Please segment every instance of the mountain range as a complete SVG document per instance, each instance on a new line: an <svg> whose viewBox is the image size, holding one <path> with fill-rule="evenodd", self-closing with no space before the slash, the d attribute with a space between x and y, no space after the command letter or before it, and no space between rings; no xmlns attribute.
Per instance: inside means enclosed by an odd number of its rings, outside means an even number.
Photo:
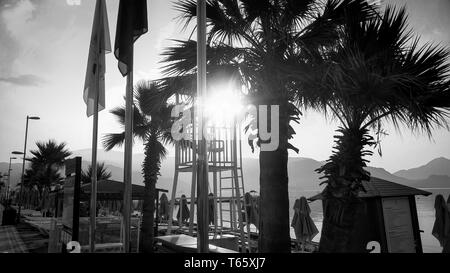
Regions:
<svg viewBox="0 0 450 273"><path fill-rule="evenodd" d="M368 167L367 170L375 177L409 186L421 188L450 188L450 159L440 157L433 160L422 166L405 170L401 170L394 173L391 173L382 168ZM321 175L314 171L325 163L309 158L291 157L288 164L290 194L295 196L299 192L312 191L311 195L321 190L320 181ZM98 152L98 161L105 162L105 165L112 175L112 179L119 181L123 181L123 153L116 151L106 152L100 149ZM243 168L245 188L246 191L253 190L259 191L259 162L257 158L243 158ZM162 162L161 171L161 175L158 181L157 187L171 191L172 187L174 172L174 157L168 157ZM133 183L142 185L141 165L144 158L144 154L133 154ZM189 194L191 177L189 173L180 173L177 191L177 195L185 194ZM12 164L11 179L11 185L15 185L20 179L22 165L19 163ZM86 169L89 163L91 151L88 149L84 150L73 151L73 156L81 156L83 159L83 169ZM5 173L8 168L8 163L0 163L0 172Z"/></svg>

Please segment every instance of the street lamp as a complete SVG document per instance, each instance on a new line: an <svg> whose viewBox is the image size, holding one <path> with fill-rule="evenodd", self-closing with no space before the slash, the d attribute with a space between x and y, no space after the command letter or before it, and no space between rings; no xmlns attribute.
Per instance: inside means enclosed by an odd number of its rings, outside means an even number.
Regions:
<svg viewBox="0 0 450 273"><path fill-rule="evenodd" d="M20 195L18 213L18 221L20 221L20 219L22 200L23 191L24 177L25 166L26 154L27 139L28 131L28 126L29 120L40 120L40 117L34 116L28 116L27 114L26 123L25 141L24 144L23 156L22 173L21 178Z"/></svg>
<svg viewBox="0 0 450 273"><path fill-rule="evenodd" d="M6 191L6 200L9 200L10 182L11 170L11 161L14 159L18 159L15 157L10 157L8 172L8 179Z"/></svg>

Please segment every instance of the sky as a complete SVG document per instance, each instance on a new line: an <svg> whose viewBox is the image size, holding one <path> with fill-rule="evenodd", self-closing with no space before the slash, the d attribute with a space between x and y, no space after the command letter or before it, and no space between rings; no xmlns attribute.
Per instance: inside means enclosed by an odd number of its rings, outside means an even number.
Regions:
<svg viewBox="0 0 450 273"><path fill-rule="evenodd" d="M36 147L34 142L54 139L59 142L66 142L70 150L90 149L92 138L92 118L86 118L86 106L82 98L89 45L95 4L95 0L0 0L0 108L2 114L0 118L0 162L8 162L11 151L23 150L26 116L37 115L42 119L38 121L29 121L28 150ZM382 157L374 153L370 165L384 168L391 172L420 166L437 157L450 157L450 132L443 129L435 130L431 139L424 135L410 132L404 128L398 131L391 126L386 126L389 135L382 139ZM138 40L135 45L135 81L161 78L161 51L174 42L170 39L182 39L188 37L189 33L183 33L172 1L162 0L148 0L149 32ZM411 26L424 42L439 43L450 48L450 0L385 0L382 4L407 5ZM300 149L300 153L290 155L312 158L318 160L326 160L332 152L334 130L339 126L336 122L325 119L322 114L307 110L295 127L297 134L292 142ZM99 114L99 136L123 131L109 111L109 110L124 103L125 86L126 82L117 69L117 62L113 54L107 54L106 93L106 109ZM111 38L114 42L119 0L107 0ZM135 142L134 153L143 153L142 143ZM245 155L254 156L250 152L246 151Z"/></svg>

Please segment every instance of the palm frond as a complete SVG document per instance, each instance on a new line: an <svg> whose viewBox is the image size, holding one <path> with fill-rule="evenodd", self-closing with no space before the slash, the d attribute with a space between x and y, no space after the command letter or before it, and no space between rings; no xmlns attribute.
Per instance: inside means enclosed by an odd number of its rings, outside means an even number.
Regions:
<svg viewBox="0 0 450 273"><path fill-rule="evenodd" d="M125 125L125 111L126 113L125 107L117 107L110 110L110 113L114 115L118 123L123 126Z"/></svg>
<svg viewBox="0 0 450 273"><path fill-rule="evenodd" d="M163 68L163 73L167 75L182 75L194 72L197 65L197 54L196 52L197 48L197 44L195 41L191 40L186 41L174 40L176 42L176 46L169 47L161 54L164 58L162 62L166 64Z"/></svg>
<svg viewBox="0 0 450 273"><path fill-rule="evenodd" d="M106 180L110 179L112 175L112 173L105 167L105 163L103 162L97 162L97 181ZM93 170L92 165L89 165L87 170L86 171L82 171L81 177L81 181L86 184L92 182L92 178Z"/></svg>
<svg viewBox="0 0 450 273"><path fill-rule="evenodd" d="M115 147L121 147L123 144L125 140L125 132L121 133L117 133L109 134L105 135L102 139L102 143L105 150L108 151L112 150Z"/></svg>
<svg viewBox="0 0 450 273"><path fill-rule="evenodd" d="M139 112L147 116L151 116L156 113L158 113L160 107L165 104L165 103L161 96L162 92L157 82L153 81L140 81L136 86L134 95L136 103L138 106L140 111ZM146 124L148 122L143 121L142 124Z"/></svg>

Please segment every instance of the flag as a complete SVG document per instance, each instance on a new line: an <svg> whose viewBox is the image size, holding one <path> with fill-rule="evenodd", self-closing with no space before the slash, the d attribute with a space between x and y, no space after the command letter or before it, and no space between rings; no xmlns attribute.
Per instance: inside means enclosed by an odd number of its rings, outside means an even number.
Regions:
<svg viewBox="0 0 450 273"><path fill-rule="evenodd" d="M115 43L114 53L119 62L118 67L123 76L126 76L132 68L133 54L133 44L141 35L145 34L148 30L147 7L147 0L120 0Z"/></svg>
<svg viewBox="0 0 450 273"><path fill-rule="evenodd" d="M105 0L97 0L96 5L94 18L91 37L87 69L86 74L83 98L87 106L87 116L89 117L93 115L95 110L95 102L98 95L98 111L105 109L105 74L106 70L105 61L105 54L111 52L111 41L109 31L107 11Z"/></svg>

